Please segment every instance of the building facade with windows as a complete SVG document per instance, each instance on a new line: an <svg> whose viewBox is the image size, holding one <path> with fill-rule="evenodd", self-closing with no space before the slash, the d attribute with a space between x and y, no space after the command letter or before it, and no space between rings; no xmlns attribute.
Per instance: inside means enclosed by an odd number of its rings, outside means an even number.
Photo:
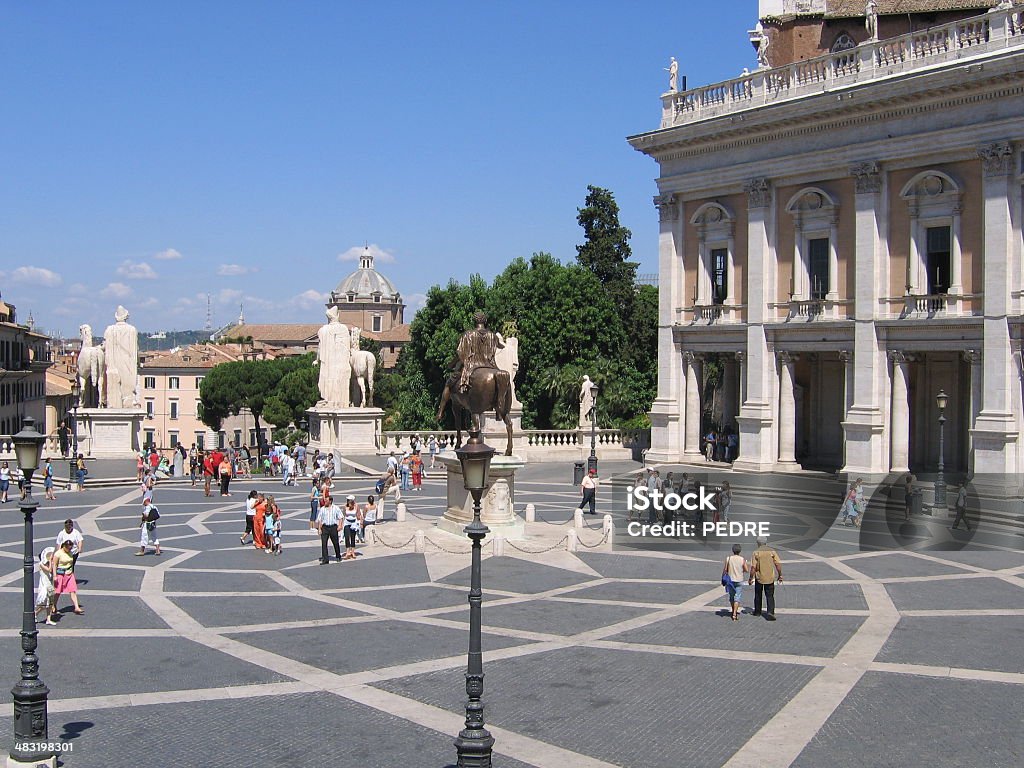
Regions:
<svg viewBox="0 0 1024 768"><path fill-rule="evenodd" d="M710 393L720 405L713 426L739 433L738 468L757 470L820 468L869 475L932 470L939 462L939 390L949 395L943 431L943 457L946 470L1013 475L1024 471L1021 349L1024 342L1024 270L1021 227L1024 171L1024 6L941 2L954 20L929 25L930 12L904 17L915 31L886 37L898 24L877 24L879 39L862 39L831 53L827 37L842 32L826 13L840 3L808 2L807 18L798 19L801 3L792 3L790 19L764 13L779 2L763 3L759 34L777 35L785 28L811 30L827 53L803 59L791 54L731 81L663 95L660 128L629 138L630 144L659 163L659 385L652 413L652 459L662 462L698 459ZM841 11L864 29L863 3L860 17ZM716 370L717 384L705 376L705 367Z"/></svg>
<svg viewBox="0 0 1024 768"><path fill-rule="evenodd" d="M344 278L331 293L326 306L338 308L340 321L346 325L358 327L370 334L383 333L403 324L405 307L400 294L389 279L374 268L374 257L367 246L361 255L359 268Z"/></svg>
<svg viewBox="0 0 1024 768"><path fill-rule="evenodd" d="M16 306L0 301L0 435L11 435L20 431L25 417L32 417L36 422L36 430L45 431L46 399L46 371L50 367L48 337L32 330L31 319L28 325L18 324Z"/></svg>

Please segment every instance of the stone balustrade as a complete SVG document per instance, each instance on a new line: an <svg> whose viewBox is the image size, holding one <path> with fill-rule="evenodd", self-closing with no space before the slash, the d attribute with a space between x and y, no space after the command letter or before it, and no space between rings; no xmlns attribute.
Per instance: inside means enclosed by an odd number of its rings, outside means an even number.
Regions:
<svg viewBox="0 0 1024 768"><path fill-rule="evenodd" d="M43 450L40 458L61 458L59 444L59 440L55 432L47 436L43 446ZM15 461L16 457L14 448L13 437L9 435L0 435L0 461Z"/></svg>
<svg viewBox="0 0 1024 768"><path fill-rule="evenodd" d="M589 452L592 432L588 429L552 429L548 430L523 430L515 433L514 440L532 458L556 457L561 454ZM647 448L650 444L650 429L597 429L595 437L598 450L606 454L618 452L629 453ZM382 453L399 452L410 449L413 436L419 438L421 451L426 451L426 438L432 433L439 441L442 436L447 437L449 447L456 445L456 435L455 431L383 431L381 438ZM503 425L489 421L485 433L489 443L498 448L504 435ZM466 439L468 433L464 431L462 439Z"/></svg>
<svg viewBox="0 0 1024 768"><path fill-rule="evenodd" d="M933 66L948 61L966 59L1004 49L1024 46L1024 7L1017 5L1011 8L994 9L982 15L883 40L869 41L854 48L778 67L762 69L730 80L684 91L663 94L661 128L669 128L840 88L856 85Z"/></svg>

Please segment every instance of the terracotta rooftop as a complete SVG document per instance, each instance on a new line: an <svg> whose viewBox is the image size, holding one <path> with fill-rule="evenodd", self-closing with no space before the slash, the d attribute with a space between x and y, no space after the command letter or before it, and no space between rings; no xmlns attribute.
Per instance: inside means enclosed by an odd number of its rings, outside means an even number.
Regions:
<svg viewBox="0 0 1024 768"><path fill-rule="evenodd" d="M237 325L224 332L223 338L251 337L256 341L282 344L286 342L292 342L301 343L316 336L321 324L245 324Z"/></svg>
<svg viewBox="0 0 1024 768"><path fill-rule="evenodd" d="M386 331L376 333L363 330L361 335L367 338L383 343L405 343L411 340L410 324L407 323L398 325Z"/></svg>
<svg viewBox="0 0 1024 768"><path fill-rule="evenodd" d="M928 13L963 10L968 11L987 10L998 3L992 2L981 2L966 0L876 0L879 15L895 15L913 13ZM864 17L866 3L861 0L827 0L825 17L838 18Z"/></svg>
<svg viewBox="0 0 1024 768"><path fill-rule="evenodd" d="M237 344L229 343L227 344L198 344L175 348L171 350L145 353L141 361L140 367L149 369L166 368L209 369L219 364L243 359L245 354L253 350L271 359L279 357L279 349L257 343L253 348Z"/></svg>

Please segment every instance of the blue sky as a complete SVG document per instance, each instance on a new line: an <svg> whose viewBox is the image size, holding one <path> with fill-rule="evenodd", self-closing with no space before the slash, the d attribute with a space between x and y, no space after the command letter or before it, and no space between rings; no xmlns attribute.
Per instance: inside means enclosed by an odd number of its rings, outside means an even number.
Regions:
<svg viewBox="0 0 1024 768"><path fill-rule="evenodd" d="M625 136L657 128L669 56L675 55L691 86L727 79L756 63L745 33L757 21L754 1L719 3L518 2L505 4L372 2L120 3L6 3L0 6L0 66L5 119L0 124L4 155L0 202L0 292L45 328L75 335L82 321L104 328L121 302L141 330L202 328L210 293L216 326L233 319L242 301L248 321L320 322L324 296L357 264L349 259L367 241L383 253L377 265L415 306L430 285L478 272L490 279L516 257L543 250L570 261L582 234L574 218L590 183L613 190L642 272L656 272L657 216L651 203L657 165L627 145Z"/></svg>

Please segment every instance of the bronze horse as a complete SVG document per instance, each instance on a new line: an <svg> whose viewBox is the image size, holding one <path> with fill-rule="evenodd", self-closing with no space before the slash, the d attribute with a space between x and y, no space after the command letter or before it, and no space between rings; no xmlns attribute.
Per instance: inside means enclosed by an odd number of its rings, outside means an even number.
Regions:
<svg viewBox="0 0 1024 768"><path fill-rule="evenodd" d="M468 391L463 393L458 390L459 377L457 373L448 378L437 414L438 422L442 417L446 406L451 403L457 431L457 446L461 446L463 413L471 414L471 432L481 433L484 413L493 410L496 418L505 424L508 437L505 455L512 456L513 430L509 413L512 405L512 391L510 378L508 372L497 368L477 368L470 376L470 385Z"/></svg>

